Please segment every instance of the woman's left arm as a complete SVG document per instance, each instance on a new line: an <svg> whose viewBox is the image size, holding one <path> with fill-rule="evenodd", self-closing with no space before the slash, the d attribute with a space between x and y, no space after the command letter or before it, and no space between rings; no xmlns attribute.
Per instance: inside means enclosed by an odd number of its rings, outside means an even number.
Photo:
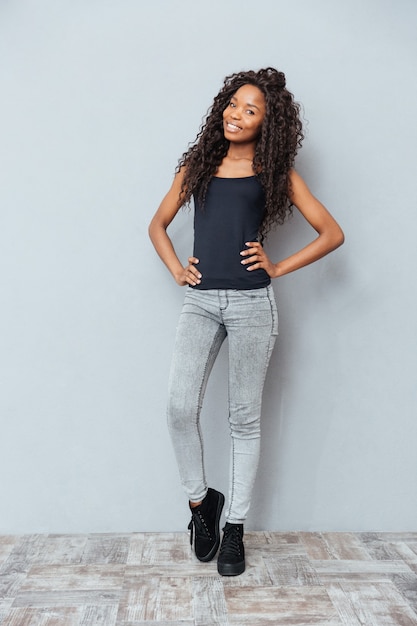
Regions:
<svg viewBox="0 0 417 626"><path fill-rule="evenodd" d="M249 265L248 271L263 268L271 278L276 278L292 272L316 261L343 244L344 240L344 234L337 222L320 201L315 198L302 178L293 169L290 173L290 197L291 201L318 234L317 238L300 250L275 264L270 260L259 242L247 242L247 249L240 253L246 258L242 261L242 265Z"/></svg>

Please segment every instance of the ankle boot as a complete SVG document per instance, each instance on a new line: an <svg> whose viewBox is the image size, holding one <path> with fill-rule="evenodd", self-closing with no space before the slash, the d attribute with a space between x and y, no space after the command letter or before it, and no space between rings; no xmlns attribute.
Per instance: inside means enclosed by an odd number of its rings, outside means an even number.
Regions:
<svg viewBox="0 0 417 626"><path fill-rule="evenodd" d="M190 536L190 542L192 546L194 534L194 547L196 556L200 561L207 562L213 559L218 549L220 542L220 533L219 526L220 518L224 504L224 495L216 490L209 488L206 496L200 505L196 507L190 507L192 517L188 529L191 531Z"/></svg>
<svg viewBox="0 0 417 626"><path fill-rule="evenodd" d="M221 545L217 564L219 574L226 576L233 576L241 574L245 571L245 554L243 542L243 534L244 536L243 524L231 524L227 522L223 529L224 533Z"/></svg>

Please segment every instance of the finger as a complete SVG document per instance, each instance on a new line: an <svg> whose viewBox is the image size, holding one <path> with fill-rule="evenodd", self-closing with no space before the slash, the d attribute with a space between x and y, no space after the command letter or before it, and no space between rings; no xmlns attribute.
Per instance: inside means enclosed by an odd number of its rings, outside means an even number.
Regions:
<svg viewBox="0 0 417 626"><path fill-rule="evenodd" d="M195 284L200 284L201 282L201 274L199 275L195 275L191 273L188 275L188 279L194 283Z"/></svg>
<svg viewBox="0 0 417 626"><path fill-rule="evenodd" d="M244 256L257 253L261 247L259 243L257 242L248 242L244 244L249 247L247 249L240 252L241 255Z"/></svg>
<svg viewBox="0 0 417 626"><path fill-rule="evenodd" d="M202 275L201 274L197 268L193 265L189 265L187 268L187 271L197 278L201 278Z"/></svg>
<svg viewBox="0 0 417 626"><path fill-rule="evenodd" d="M194 266L189 266L187 269L187 278L188 282L194 286L201 283L201 280L202 276L200 272L198 272Z"/></svg>
<svg viewBox="0 0 417 626"><path fill-rule="evenodd" d="M188 273L187 274L185 278L186 281L189 285L194 286L199 282L197 278L192 275L194 274Z"/></svg>
<svg viewBox="0 0 417 626"><path fill-rule="evenodd" d="M258 269L260 269L262 266L260 262L258 262L251 265L246 268L247 271L252 271Z"/></svg>
<svg viewBox="0 0 417 626"><path fill-rule="evenodd" d="M188 260L189 264L197 264L199 263L199 259L195 257L189 257Z"/></svg>
<svg viewBox="0 0 417 626"><path fill-rule="evenodd" d="M241 261L241 265L245 265L257 262L257 261L261 260L259 255L255 254L248 258Z"/></svg>

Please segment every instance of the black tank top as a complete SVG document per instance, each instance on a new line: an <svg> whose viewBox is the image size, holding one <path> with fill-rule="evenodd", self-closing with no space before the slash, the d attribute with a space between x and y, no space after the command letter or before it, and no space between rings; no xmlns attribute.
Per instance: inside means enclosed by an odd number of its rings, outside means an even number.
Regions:
<svg viewBox="0 0 417 626"><path fill-rule="evenodd" d="M258 235L265 208L265 199L263 189L256 175L242 178L227 178L213 177L209 184L203 209L195 197L194 236L194 256L200 260L197 266L202 275L202 281L193 289L237 289L242 290L262 288L270 284L270 279L267 273L262 269L247 271L246 266L241 264L243 257L239 253L246 248L245 242L258 241Z"/></svg>

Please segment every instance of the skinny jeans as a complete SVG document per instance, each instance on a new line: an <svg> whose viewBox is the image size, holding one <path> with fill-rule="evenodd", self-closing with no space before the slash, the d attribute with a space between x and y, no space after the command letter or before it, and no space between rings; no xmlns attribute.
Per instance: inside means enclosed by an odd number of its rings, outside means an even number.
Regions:
<svg viewBox="0 0 417 626"><path fill-rule="evenodd" d="M183 487L190 502L198 502L204 498L208 488L204 466L204 446L200 424L200 415L205 391L210 373L223 341L228 337L229 365L229 422L231 445L228 506L226 512L226 522L243 524L248 512L259 460L260 448L261 414L262 394L267 369L278 331L278 316L273 290L269 287L249 290L196 290L188 287L177 329L169 381L168 406L168 425Z"/></svg>

